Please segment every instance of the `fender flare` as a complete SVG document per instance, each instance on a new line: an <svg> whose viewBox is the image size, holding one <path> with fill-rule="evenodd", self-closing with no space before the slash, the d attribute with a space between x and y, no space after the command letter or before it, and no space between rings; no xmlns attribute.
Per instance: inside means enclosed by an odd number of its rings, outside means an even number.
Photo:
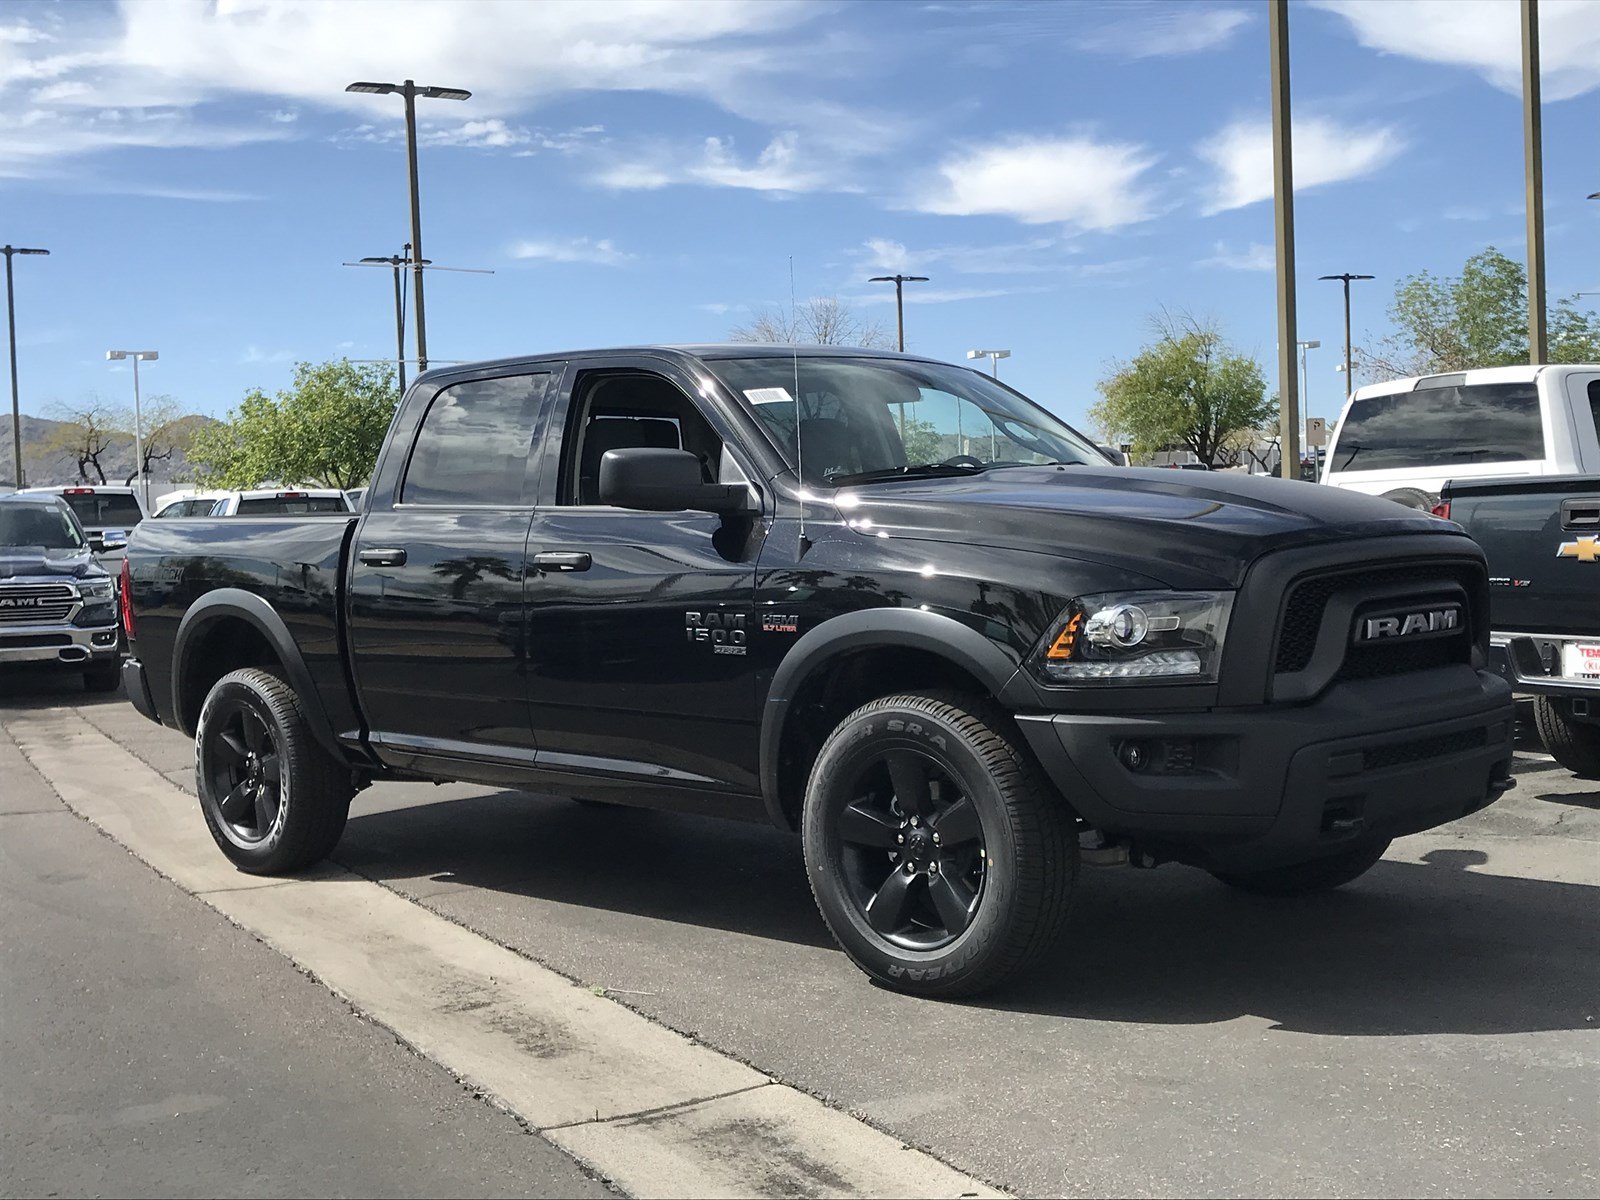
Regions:
<svg viewBox="0 0 1600 1200"><path fill-rule="evenodd" d="M779 783L779 754L792 700L816 672L842 655L858 650L901 647L931 653L970 673L1007 707L1019 707L1032 692L1021 672L1019 655L952 617L917 608L883 607L859 610L828 619L805 633L786 653L775 672L763 706L759 738L759 766L762 795L769 819L780 828L794 828L782 808ZM1019 696L1018 682L1025 684Z"/></svg>
<svg viewBox="0 0 1600 1200"><path fill-rule="evenodd" d="M295 692L315 739L343 763L348 753L338 743L321 698L300 651L282 617L262 597L239 588L220 588L209 592L192 604L181 619L173 644L171 682L173 713L181 729L191 735L195 732L184 719L183 688L189 657L200 636L220 619L239 619L250 625L266 639L283 665L286 681Z"/></svg>

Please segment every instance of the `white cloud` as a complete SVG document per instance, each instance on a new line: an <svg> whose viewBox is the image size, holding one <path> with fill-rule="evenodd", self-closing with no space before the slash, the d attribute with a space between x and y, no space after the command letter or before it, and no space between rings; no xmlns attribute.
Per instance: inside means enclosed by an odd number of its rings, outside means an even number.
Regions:
<svg viewBox="0 0 1600 1200"><path fill-rule="evenodd" d="M1022 293L1042 293L1053 289L1036 286L1013 288L1000 287L990 288L929 288L918 285L904 288L903 299L906 304L937 304L993 298ZM872 304L893 302L895 298L893 291L887 288L882 291L849 298L852 303Z"/></svg>
<svg viewBox="0 0 1600 1200"><path fill-rule="evenodd" d="M299 119L299 111L283 109L270 111L266 115L268 120L276 124L293 124Z"/></svg>
<svg viewBox="0 0 1600 1200"><path fill-rule="evenodd" d="M614 190L651 190L675 184L734 188L777 193L799 193L823 190L849 190L836 174L804 153L798 133L790 130L776 135L750 163L739 160L732 140L709 136L693 153L683 154L663 145L634 147L596 173L593 182Z"/></svg>
<svg viewBox="0 0 1600 1200"><path fill-rule="evenodd" d="M1405 140L1395 128L1387 126L1345 127L1327 118L1312 117L1295 120L1292 133L1294 186L1297 194L1313 187L1363 177L1388 164L1405 149ZM1272 197L1272 147L1269 121L1249 119L1234 122L1196 147L1196 153L1216 171L1202 210L1208 215L1248 205Z"/></svg>
<svg viewBox="0 0 1600 1200"><path fill-rule="evenodd" d="M920 211L948 215L1001 215L1029 224L1063 223L1101 231L1140 221L1150 215L1150 199L1140 186L1140 177L1155 161L1141 145L1095 141L1084 135L1055 138L1012 138L1001 143L960 150L946 158L938 167L938 176L911 205Z"/></svg>
<svg viewBox="0 0 1600 1200"><path fill-rule="evenodd" d="M294 352L287 350L281 350L269 352L264 351L254 343L246 346L240 357L241 364L279 364L294 361Z"/></svg>
<svg viewBox="0 0 1600 1200"><path fill-rule="evenodd" d="M716 302L699 304L695 306L698 309L716 315L721 316L733 310L735 306L727 303Z"/></svg>
<svg viewBox="0 0 1600 1200"><path fill-rule="evenodd" d="M1345 19L1359 44L1379 52L1474 70L1500 91L1521 95L1520 26L1518 5L1511 3L1440 3L1433 0L1312 0L1316 6ZM1547 102L1573 98L1600 86L1600 0L1544 0L1539 4L1542 95Z"/></svg>
<svg viewBox="0 0 1600 1200"><path fill-rule="evenodd" d="M1237 8L1207 8L1190 2L1179 6L1145 3L1130 3L1126 1L1116 9L1124 18L1080 36L1075 41L1083 49L1120 55L1125 58L1172 57L1201 53L1224 45L1252 18L1248 12Z"/></svg>
<svg viewBox="0 0 1600 1200"><path fill-rule="evenodd" d="M541 260L562 263L583 263L612 266L620 265L633 259L634 255L620 250L609 237L597 240L586 237L565 239L525 240L515 243L509 250L510 256L516 259Z"/></svg>
<svg viewBox="0 0 1600 1200"><path fill-rule="evenodd" d="M1217 267L1234 270L1267 272L1275 270L1276 262L1274 247L1263 243L1250 243L1244 251L1231 251L1225 242L1218 241L1215 245L1213 255L1195 262L1195 267Z"/></svg>

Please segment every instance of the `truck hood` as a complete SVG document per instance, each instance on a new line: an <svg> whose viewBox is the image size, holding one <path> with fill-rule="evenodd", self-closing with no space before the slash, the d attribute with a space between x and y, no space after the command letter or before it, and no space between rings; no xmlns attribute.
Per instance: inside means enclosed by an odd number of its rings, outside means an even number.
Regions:
<svg viewBox="0 0 1600 1200"><path fill-rule="evenodd" d="M1173 587L1236 587L1255 558L1278 548L1378 535L1459 532L1442 520L1387 500L1320 485L1262 477L1169 470L1066 466L998 469L964 478L896 481L841 489L834 498L843 521L861 534L1010 548L1096 562L1138 572Z"/></svg>
<svg viewBox="0 0 1600 1200"><path fill-rule="evenodd" d="M0 548L0 580L28 577L46 577L55 576L78 579L107 576L106 572L96 564L89 550L59 550L42 547L4 546Z"/></svg>

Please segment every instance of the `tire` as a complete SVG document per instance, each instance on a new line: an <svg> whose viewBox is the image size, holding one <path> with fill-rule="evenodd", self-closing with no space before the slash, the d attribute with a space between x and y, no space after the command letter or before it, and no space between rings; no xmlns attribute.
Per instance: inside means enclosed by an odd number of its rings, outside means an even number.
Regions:
<svg viewBox="0 0 1600 1200"><path fill-rule="evenodd" d="M1407 487L1395 489L1382 494L1382 498L1391 500L1406 507L1429 512L1439 499L1420 489Z"/></svg>
<svg viewBox="0 0 1600 1200"><path fill-rule="evenodd" d="M1376 865L1390 845L1392 839L1380 838L1363 841L1337 854L1273 869L1253 872L1213 872L1214 877L1231 887L1258 895L1278 897L1296 897L1330 891L1356 879Z"/></svg>
<svg viewBox="0 0 1600 1200"><path fill-rule="evenodd" d="M95 664L83 672L84 689L92 693L109 693L117 690L121 681L121 661Z"/></svg>
<svg viewBox="0 0 1600 1200"><path fill-rule="evenodd" d="M1056 947L1066 919L1079 864L1074 819L1022 747L1006 714L989 702L957 694L895 695L870 702L846 717L826 739L809 778L802 817L804 856L815 901L838 944L863 971L887 988L921 996L964 997L994 988L1034 967Z"/></svg>
<svg viewBox="0 0 1600 1200"><path fill-rule="evenodd" d="M1600 726L1576 721L1571 717L1568 702L1544 696L1536 697L1534 708L1535 723L1544 746L1560 765L1580 778L1591 779L1600 778Z"/></svg>
<svg viewBox="0 0 1600 1200"><path fill-rule="evenodd" d="M202 814L217 846L241 871L272 875L292 872L322 860L333 850L343 831L354 790L350 775L315 739L295 692L277 676L256 667L225 674L209 692L201 711L196 732L196 781Z"/></svg>

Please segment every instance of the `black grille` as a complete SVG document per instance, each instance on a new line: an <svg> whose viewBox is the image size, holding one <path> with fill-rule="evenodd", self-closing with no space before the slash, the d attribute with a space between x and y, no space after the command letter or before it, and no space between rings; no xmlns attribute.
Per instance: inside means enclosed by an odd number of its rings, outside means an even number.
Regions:
<svg viewBox="0 0 1600 1200"><path fill-rule="evenodd" d="M40 634L38 635L8 635L0 636L0 649L36 648L65 646L71 644L71 636L64 634Z"/></svg>
<svg viewBox="0 0 1600 1200"><path fill-rule="evenodd" d="M1341 680L1355 680L1399 674L1471 661L1470 635L1463 631L1452 636L1409 642L1403 640L1377 642L1354 646L1347 650L1345 659L1335 678Z"/></svg>
<svg viewBox="0 0 1600 1200"><path fill-rule="evenodd" d="M1413 586L1420 595L1439 584L1456 584L1464 587L1470 600L1477 603L1484 585L1483 575L1469 566L1447 567L1398 564L1389 566L1314 576L1294 585L1284 610L1275 659L1275 672L1282 674L1304 671L1312 659L1326 606L1333 595L1342 591L1400 584ZM1417 666L1396 666L1405 655L1372 656L1370 665L1357 668L1362 674L1346 675L1341 672L1340 678L1362 678L1416 669L1437 663L1424 662ZM1445 662L1467 661L1471 645L1457 650ZM1441 639L1447 643L1468 642L1470 630L1462 638ZM1364 651L1352 650L1351 659Z"/></svg>
<svg viewBox="0 0 1600 1200"><path fill-rule="evenodd" d="M1363 768L1368 771L1409 764L1482 748L1486 745L1487 734L1483 726L1454 733L1369 749L1363 752Z"/></svg>

